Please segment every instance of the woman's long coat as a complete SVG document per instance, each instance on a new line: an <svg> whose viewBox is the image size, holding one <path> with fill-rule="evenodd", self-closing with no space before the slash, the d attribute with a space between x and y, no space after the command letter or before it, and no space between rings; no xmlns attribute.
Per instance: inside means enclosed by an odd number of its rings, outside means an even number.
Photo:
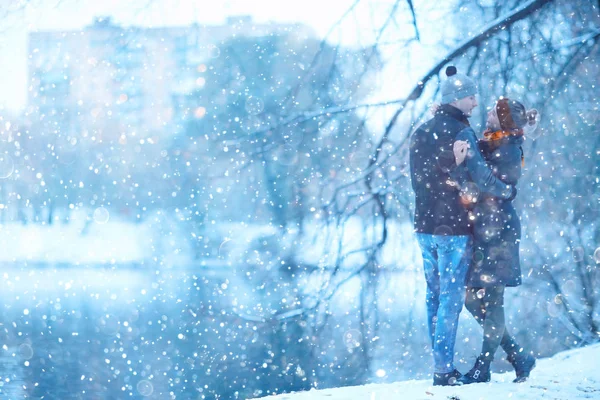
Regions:
<svg viewBox="0 0 600 400"><path fill-rule="evenodd" d="M471 287L487 287L500 285L509 286L517 286L521 284L521 271L519 257L519 245L521 237L521 227L519 217L511 201L502 200L496 197L483 195L479 200L473 211L475 217L474 226L474 236L473 259L469 275L468 282ZM523 136L510 136L496 141L479 140L479 147L483 156L492 169L495 175L507 184L516 185L521 175L522 153Z"/></svg>

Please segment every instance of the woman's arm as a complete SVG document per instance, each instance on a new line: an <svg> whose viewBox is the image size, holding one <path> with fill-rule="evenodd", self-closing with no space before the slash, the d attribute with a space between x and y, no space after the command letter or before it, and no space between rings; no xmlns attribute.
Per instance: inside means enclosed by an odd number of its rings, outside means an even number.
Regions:
<svg viewBox="0 0 600 400"><path fill-rule="evenodd" d="M494 196L506 199L514 198L516 191L513 185L508 185L503 182L494 175L491 169L483 158L481 153L477 145L477 140L474 131L470 128L466 128L457 135L457 141L467 141L469 149L465 157L464 167L467 171L471 179L479 188L482 192L486 192ZM458 145L457 150L465 147Z"/></svg>

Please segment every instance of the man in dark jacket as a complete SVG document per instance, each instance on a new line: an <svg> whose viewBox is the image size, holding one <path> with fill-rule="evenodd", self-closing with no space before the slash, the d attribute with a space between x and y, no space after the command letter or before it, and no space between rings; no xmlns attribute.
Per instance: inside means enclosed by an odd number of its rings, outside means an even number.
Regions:
<svg viewBox="0 0 600 400"><path fill-rule="evenodd" d="M451 66L446 69L447 78L441 85L442 103L432 119L419 127L411 136L410 149L410 163L412 184L415 194L415 214L414 225L418 241L421 248L427 285L427 299L428 325L434 356L434 385L458 385L461 374L454 367L453 360L458 320L465 298L465 283L472 251L472 230L468 204L475 200L468 192L489 193L497 197L506 199L514 197L516 189L495 178L478 149L476 136L468 121L472 111L477 105L476 97L477 91L475 83L465 75L457 73L456 68ZM465 161L458 166L453 151L454 143L459 140L468 142L468 148L464 148Z"/></svg>

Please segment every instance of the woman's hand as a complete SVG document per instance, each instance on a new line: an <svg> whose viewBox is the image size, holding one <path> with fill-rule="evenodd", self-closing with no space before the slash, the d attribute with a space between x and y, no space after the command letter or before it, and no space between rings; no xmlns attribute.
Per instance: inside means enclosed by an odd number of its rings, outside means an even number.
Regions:
<svg viewBox="0 0 600 400"><path fill-rule="evenodd" d="M470 147L470 146L469 142L465 141L461 141L459 140L455 142L454 141L453 150L457 166L458 165L460 165L464 160Z"/></svg>

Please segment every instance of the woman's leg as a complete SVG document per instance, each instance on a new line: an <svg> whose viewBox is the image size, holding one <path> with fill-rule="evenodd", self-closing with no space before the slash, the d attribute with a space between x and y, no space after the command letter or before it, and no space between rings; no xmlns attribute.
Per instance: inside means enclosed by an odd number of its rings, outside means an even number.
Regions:
<svg viewBox="0 0 600 400"><path fill-rule="evenodd" d="M467 309L481 326L484 327L486 316L485 295L486 289L475 287L468 287L467 290L465 305ZM505 326L505 328L501 340L500 345L507 354L508 356L518 354L520 347L514 338L509 333Z"/></svg>
<svg viewBox="0 0 600 400"><path fill-rule="evenodd" d="M514 366L517 378L513 382L523 382L527 380L531 372L536 366L536 359L528 353L522 351L520 346L504 327L500 345L508 356L507 360ZM486 327L486 312L490 302L497 303L493 297L494 294L499 294L497 288L486 288L488 289L468 287L465 302L465 306L474 317L477 322L484 328L484 336ZM492 341L486 341L485 335L482 354L477 360L474 367L464 376L460 380L465 384L488 381L491 377L489 372L491 360L497 347ZM503 305L503 298L504 286L501 289L502 295L501 297ZM495 317L500 317L500 313L496 310ZM492 320L492 327L494 324L494 317L490 316ZM489 297L488 291L491 291L492 298Z"/></svg>
<svg viewBox="0 0 600 400"><path fill-rule="evenodd" d="M482 288L474 287L469 286L466 293L465 306L475 319L482 327L485 319L485 306L483 300L483 296L478 296L478 293L481 293Z"/></svg>
<svg viewBox="0 0 600 400"><path fill-rule="evenodd" d="M484 335L482 351L474 368L478 375L483 374L489 381L489 368L494 355L504 336L510 338L506 332L503 300L505 286L498 286L487 289L484 299L486 310L486 315L484 323ZM527 353L523 354L519 354L519 347L511 337L511 342L504 343L507 347L504 348L509 356L508 359L515 369L517 377L514 382L523 382L529 377L531 370L536 366L535 358ZM478 379L473 374L473 379Z"/></svg>
<svg viewBox="0 0 600 400"><path fill-rule="evenodd" d="M469 310L483 327L483 339L482 350L472 369L459 380L464 384L468 384L482 382L489 382L491 378L490 368L494 355L502 340L505 329L505 324L503 302L504 286L498 286L482 289L472 288L469 292L466 302Z"/></svg>
<svg viewBox="0 0 600 400"><path fill-rule="evenodd" d="M483 326L484 334L481 354L479 358L489 364L493 360L494 355L502 340L505 330L504 297L504 285L486 288L483 300L485 307L485 318L483 322Z"/></svg>
<svg viewBox="0 0 600 400"><path fill-rule="evenodd" d="M516 341L514 337L512 337L505 326L504 334L503 334L500 346L505 352L509 356L518 354L521 349L520 345Z"/></svg>

